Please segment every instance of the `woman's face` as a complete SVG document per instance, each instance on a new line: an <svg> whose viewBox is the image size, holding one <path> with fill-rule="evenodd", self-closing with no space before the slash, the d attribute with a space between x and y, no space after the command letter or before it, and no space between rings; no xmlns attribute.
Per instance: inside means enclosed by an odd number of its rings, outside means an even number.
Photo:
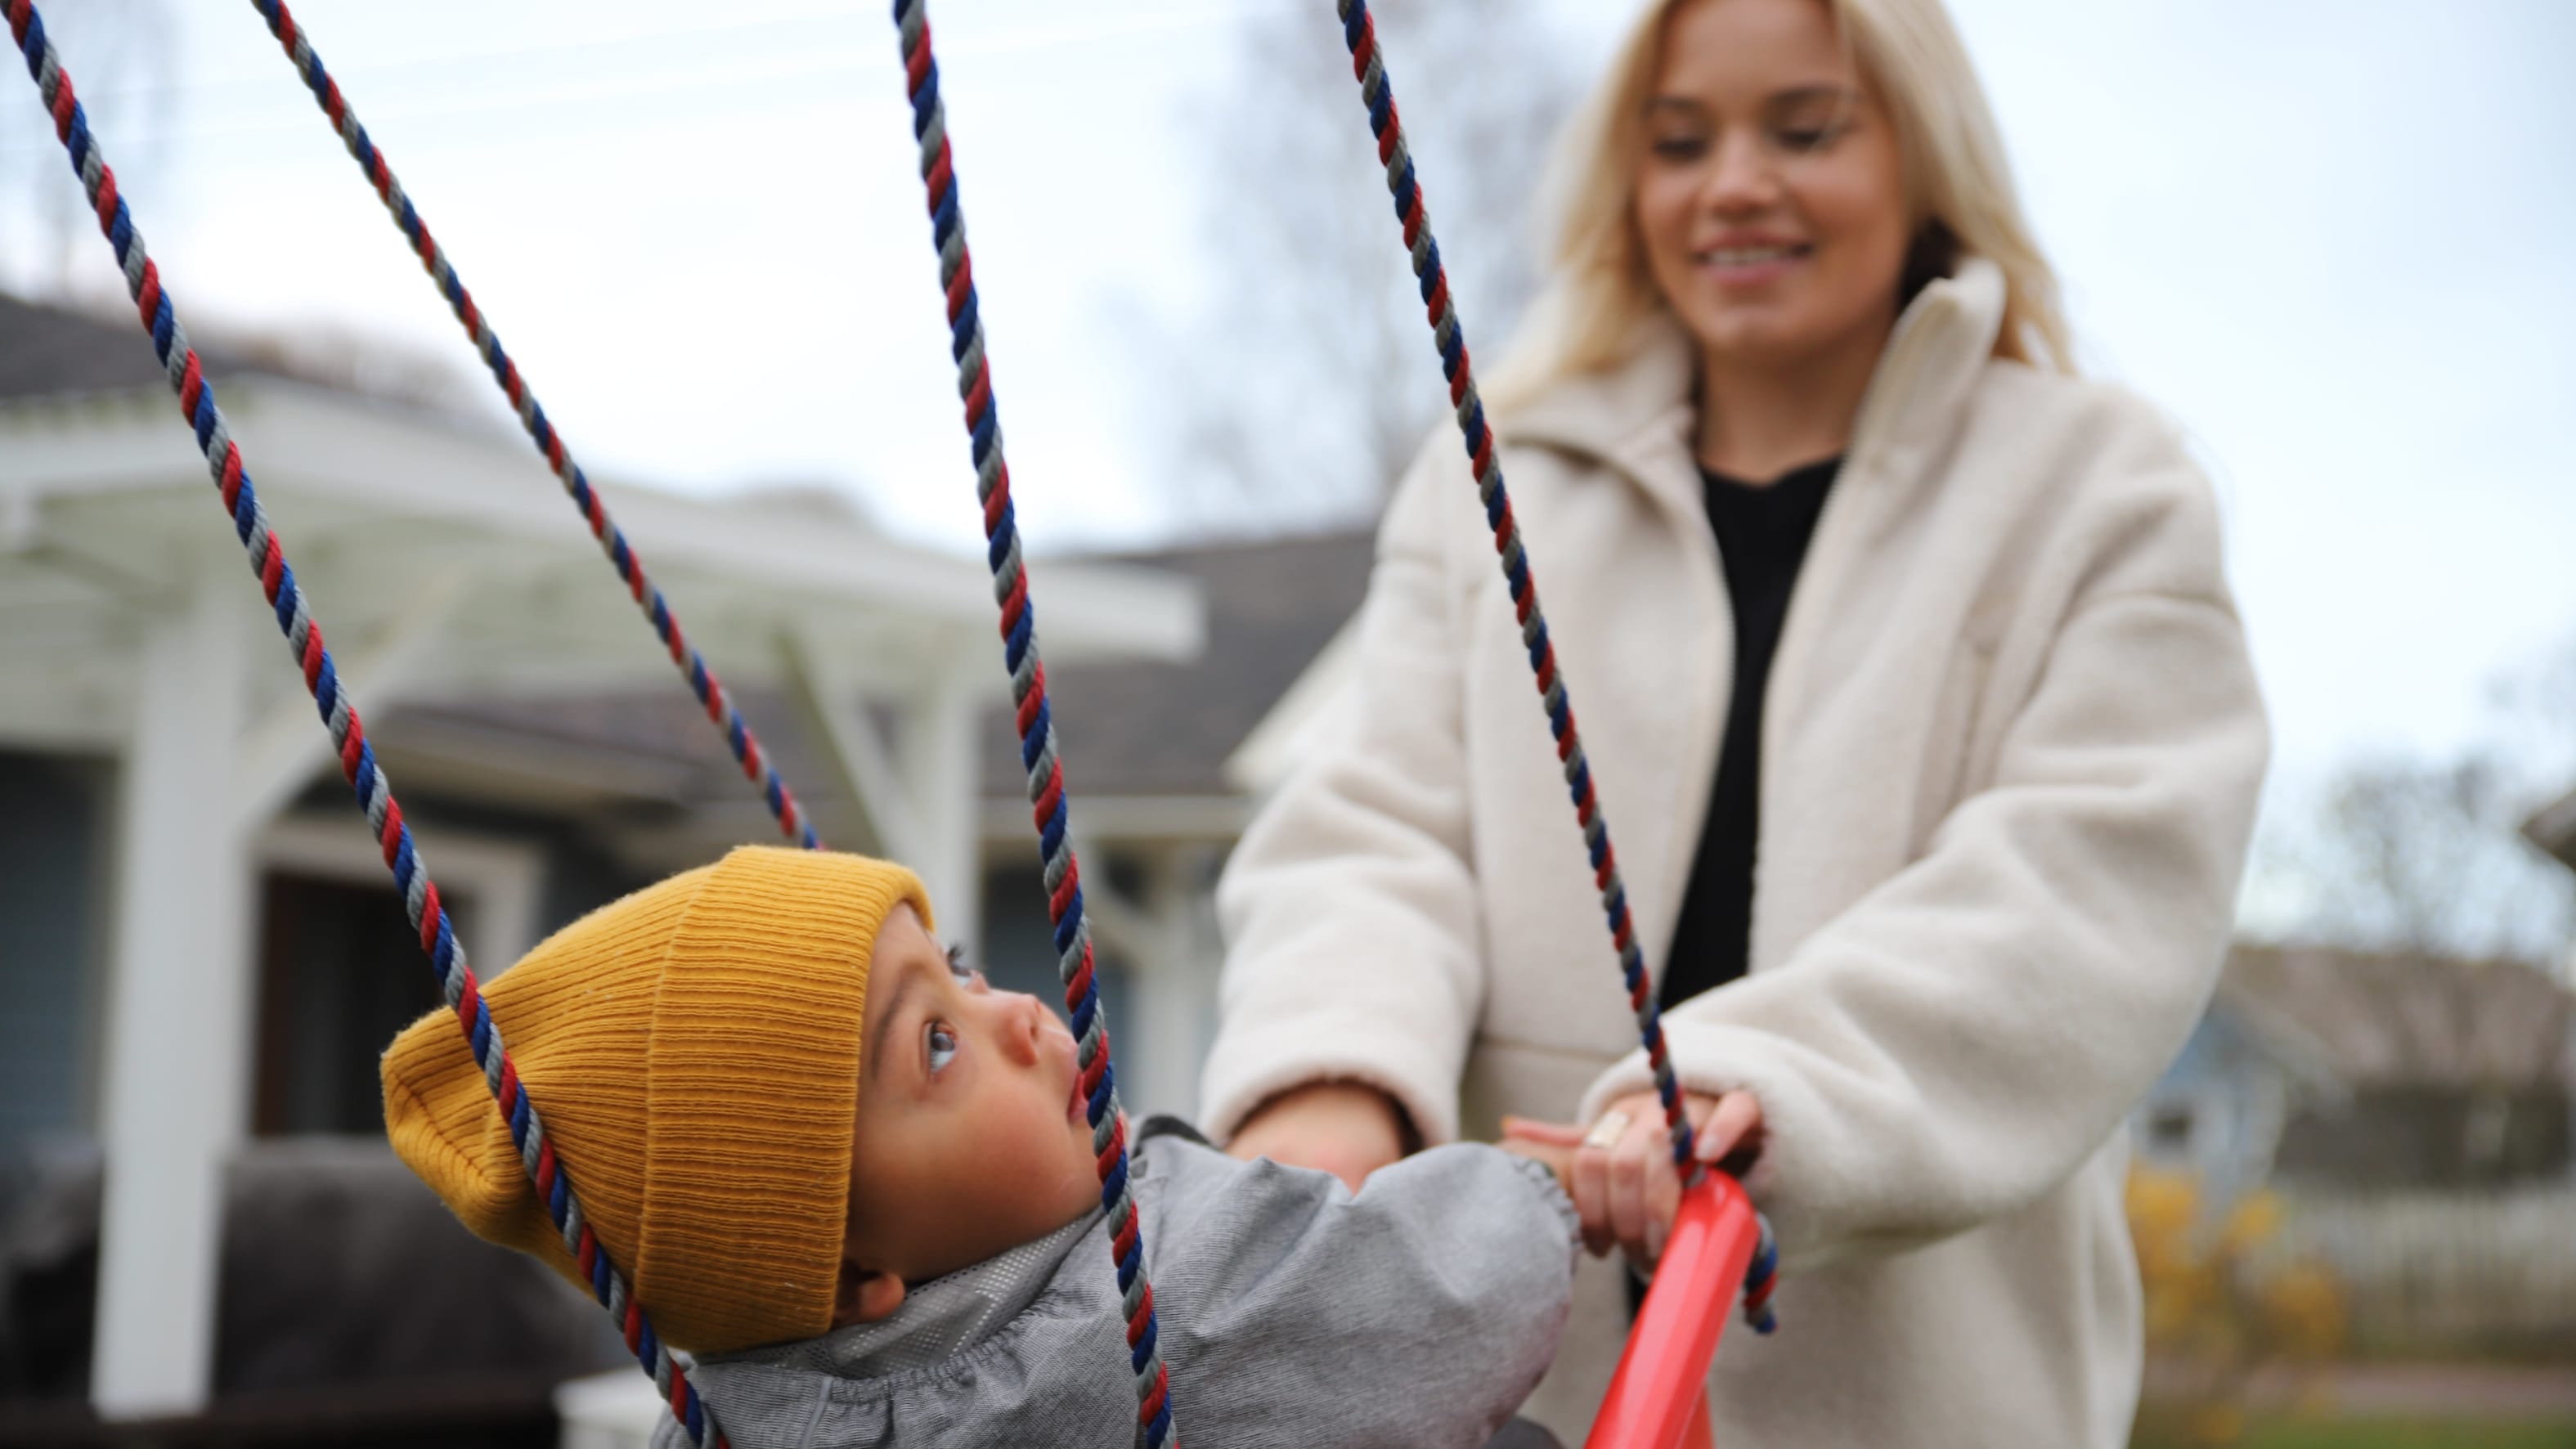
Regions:
<svg viewBox="0 0 2576 1449"><path fill-rule="evenodd" d="M1898 145L1886 114L1846 51L1821 0L1695 0L1670 17L1649 101L1635 206L1649 267L1660 291L1710 359L1774 365L1812 360L1846 347L1878 349L1892 325L1910 230Z"/></svg>

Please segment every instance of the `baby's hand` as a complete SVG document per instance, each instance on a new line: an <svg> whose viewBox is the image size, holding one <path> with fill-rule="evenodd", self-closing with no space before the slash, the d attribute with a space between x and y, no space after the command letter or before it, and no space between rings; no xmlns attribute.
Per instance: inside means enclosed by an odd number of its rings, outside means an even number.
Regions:
<svg viewBox="0 0 2576 1449"><path fill-rule="evenodd" d="M1659 1102L1651 1091L1618 1100L1587 1132L1574 1126L1506 1117L1503 1147L1550 1166L1575 1202L1587 1247L1598 1256L1620 1248L1639 1269L1650 1269L1657 1260L1679 1203L1680 1179L1672 1168ZM1741 1153L1746 1160L1759 1150L1763 1129L1759 1103L1749 1092L1735 1091L1716 1098L1686 1092L1683 1102L1696 1130L1695 1152L1701 1162L1716 1166Z"/></svg>
<svg viewBox="0 0 2576 1449"><path fill-rule="evenodd" d="M1522 1119L1506 1118L1503 1124L1504 1137L1497 1145L1506 1152L1540 1164L1550 1170L1570 1197L1574 1187L1572 1171L1575 1146L1524 1134L1526 1128L1552 1125L1526 1122Z"/></svg>

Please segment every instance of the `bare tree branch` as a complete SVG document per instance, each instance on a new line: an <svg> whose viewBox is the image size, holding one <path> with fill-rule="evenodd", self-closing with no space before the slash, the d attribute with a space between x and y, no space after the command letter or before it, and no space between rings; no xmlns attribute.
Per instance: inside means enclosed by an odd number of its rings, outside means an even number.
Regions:
<svg viewBox="0 0 2576 1449"><path fill-rule="evenodd" d="M1258 532L1366 519L1445 407L1437 363L1338 26L1327 11L1304 7L1246 19L1225 91L1204 99L1201 223L1221 280L1206 306L1148 331L1168 465L1164 493L1182 532ZM1561 44L1532 0L1381 0L1374 8L1426 196L1473 345L1491 356L1516 322L1536 284L1530 201L1545 152L1575 93Z"/></svg>
<svg viewBox="0 0 2576 1449"><path fill-rule="evenodd" d="M2351 764L2332 781L2310 816L2271 830L2260 866L2301 901L2287 934L2355 948L2474 958L2516 958L2563 970L2576 965L2576 877L2525 839L2519 828L2531 812L2567 791L2576 768L2576 643L2507 676L2492 690L2495 740L2446 763L2389 756Z"/></svg>
<svg viewBox="0 0 2576 1449"><path fill-rule="evenodd" d="M166 0L82 0L53 7L46 26L65 56L93 125L123 163L119 176L129 192L165 169L176 89L175 24ZM83 261L98 255L89 235L96 227L77 180L68 172L49 121L40 107L19 103L0 109L0 195L17 192L34 222L27 233L13 239L0 231L0 282L11 282L31 295L67 300L82 291ZM122 298L112 270L96 271L101 295ZM123 134L146 138L140 146L120 149L115 142Z"/></svg>

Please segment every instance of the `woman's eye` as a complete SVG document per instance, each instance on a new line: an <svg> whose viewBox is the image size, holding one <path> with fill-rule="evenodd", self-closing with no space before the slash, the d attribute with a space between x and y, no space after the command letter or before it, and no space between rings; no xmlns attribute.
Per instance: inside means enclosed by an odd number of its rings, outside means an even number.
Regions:
<svg viewBox="0 0 2576 1449"><path fill-rule="evenodd" d="M1707 143L1703 138L1693 135L1673 135L1654 138L1649 148L1656 157L1670 161L1689 161L1705 153Z"/></svg>
<svg viewBox="0 0 2576 1449"><path fill-rule="evenodd" d="M944 1022L933 1021L926 1026L925 1033L929 1071L935 1074L945 1068L958 1053L959 1043L955 1032Z"/></svg>
<svg viewBox="0 0 2576 1449"><path fill-rule="evenodd" d="M1776 133L1780 144L1787 150L1798 152L1818 150L1840 136L1840 126L1824 126L1783 128Z"/></svg>

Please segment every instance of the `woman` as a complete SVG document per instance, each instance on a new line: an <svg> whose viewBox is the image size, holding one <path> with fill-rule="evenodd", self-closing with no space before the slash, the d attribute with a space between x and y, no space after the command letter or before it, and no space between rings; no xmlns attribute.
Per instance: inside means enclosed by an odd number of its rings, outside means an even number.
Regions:
<svg viewBox="0 0 2576 1449"><path fill-rule="evenodd" d="M2133 398L2072 376L2053 281L2021 215L1987 105L1939 0L1664 0L1649 9L1577 136L1551 295L1497 412L1505 464L1663 1002L1674 1060L1712 1157L1731 1155L1781 1237L1780 1334L1729 1336L1711 1379L1718 1424L1745 1443L2120 1446L2140 1374L2140 1292L2122 1211L2123 1117L2185 1039L2219 966L2268 743L2259 699L2222 571L2214 500L2172 429ZM1409 1149L1530 1116L1520 1135L1575 1143L1576 1194L1591 1247L1651 1263L1676 1192L1585 863L1500 576L1454 439L1434 441L1392 500L1361 625L1357 726L1282 791L1239 847L1219 897L1232 948L1204 1115L1238 1150L1360 1175ZM1608 1261L1588 1266L1562 1355L1529 1412L1577 1438L1624 1338L1625 1286Z"/></svg>

